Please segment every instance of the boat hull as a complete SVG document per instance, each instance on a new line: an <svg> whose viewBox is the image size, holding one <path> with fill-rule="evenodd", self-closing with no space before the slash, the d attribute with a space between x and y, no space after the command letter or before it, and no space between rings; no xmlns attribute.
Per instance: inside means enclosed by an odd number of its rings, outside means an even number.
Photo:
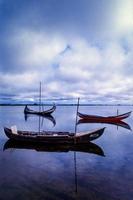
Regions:
<svg viewBox="0 0 133 200"><path fill-rule="evenodd" d="M24 141L41 144L73 144L77 143L79 144L88 143L88 141L91 141L96 139L100 137L103 133L105 128L100 129L87 133L78 133L75 135L74 133L64 132L38 132L22 131L18 131L17 134L12 133L12 130L8 128L4 128L5 133L8 138L12 140L19 141L25 142Z"/></svg>
<svg viewBox="0 0 133 200"><path fill-rule="evenodd" d="M30 109L26 106L24 110L24 113L27 114L33 114L43 116L51 115L56 109L56 107L54 104L53 107L51 109L44 111L35 111L31 109Z"/></svg>
<svg viewBox="0 0 133 200"><path fill-rule="evenodd" d="M131 114L131 112L125 113L121 115L114 116L110 116L104 117L103 116L91 115L83 114L78 112L78 116L83 119L85 119L93 122L95 120L98 122L118 122L130 116Z"/></svg>

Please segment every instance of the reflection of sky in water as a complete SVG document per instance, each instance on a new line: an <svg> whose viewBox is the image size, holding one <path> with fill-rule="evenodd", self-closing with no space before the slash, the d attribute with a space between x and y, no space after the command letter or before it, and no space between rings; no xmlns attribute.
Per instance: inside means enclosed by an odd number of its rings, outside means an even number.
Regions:
<svg viewBox="0 0 133 200"><path fill-rule="evenodd" d="M104 150L105 158L97 155L81 152L76 152L77 182L77 195L75 192L75 181L74 158L74 153L70 151L68 153L48 152L39 152L32 150L9 149L3 152L2 150L3 146L7 139L3 131L3 126L10 126L16 124L19 129L38 130L38 117L32 116L28 118L26 122L25 121L23 113L23 107L0 107L0 128L1 132L0 139L0 192L2 200L19 198L20 199L77 199L93 199L102 200L106 199L121 200L131 200L133 195L133 144L133 132L123 128L114 125L102 124L79 124L76 131L92 130L98 128L107 127L103 135L94 142ZM75 125L75 119L76 107L72 107L66 106L67 107L58 106L56 111L53 115L56 120L56 124L55 128L50 120L44 118L43 129L50 130L70 131L74 131ZM117 111L117 107L104 106L98 107L82 107L78 110L85 113L104 115L115 115ZM123 113L132 110L132 107L125 107L119 106L119 113ZM132 116L124 121L128 122L132 127Z"/></svg>

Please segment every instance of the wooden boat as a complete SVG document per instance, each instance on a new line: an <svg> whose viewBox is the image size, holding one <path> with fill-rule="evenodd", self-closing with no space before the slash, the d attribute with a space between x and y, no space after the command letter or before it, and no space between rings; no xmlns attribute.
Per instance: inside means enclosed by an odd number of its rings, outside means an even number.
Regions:
<svg viewBox="0 0 133 200"><path fill-rule="evenodd" d="M89 142L83 145L84 144L68 144L64 145L58 144L46 145L26 142L16 141L9 139L4 145L3 150L12 149L23 149L34 150L40 152L67 152L71 151L78 152L91 153L96 154L102 156L104 156L104 152L103 152L102 148L95 144L91 142Z"/></svg>
<svg viewBox="0 0 133 200"><path fill-rule="evenodd" d="M92 121L96 120L100 122L117 122L122 120L130 116L131 114L131 112L128 112L120 115L112 116L102 117L104 116L91 115L83 114L79 112L78 111L78 116L83 119L87 119L91 121L92 119Z"/></svg>
<svg viewBox="0 0 133 200"><path fill-rule="evenodd" d="M114 122L106 121L103 122L103 120L101 121L96 119L92 120L93 119L89 120L91 119L79 119L77 123L77 125L80 124L92 123L96 123L109 124L122 127L129 130L132 130L128 123L127 123L123 121L118 121Z"/></svg>
<svg viewBox="0 0 133 200"><path fill-rule="evenodd" d="M56 132L46 131L40 132L22 131L19 130L17 131L16 127L12 127L11 129L5 127L4 129L6 136L10 139L17 141L28 141L26 142L49 144L49 143L56 144L79 144L88 143L88 141L91 141L96 139L100 137L103 133L105 128L94 130L96 131L86 132L76 133L76 136L74 133L66 132Z"/></svg>
<svg viewBox="0 0 133 200"><path fill-rule="evenodd" d="M24 114L34 114L42 116L50 115L55 111L56 107L55 103L52 108L44 111L35 111L27 107L29 106L26 105L24 110Z"/></svg>
<svg viewBox="0 0 133 200"><path fill-rule="evenodd" d="M27 104L24 109L24 114L34 114L43 116L50 115L54 112L56 108L55 103L52 108L44 111L41 110L41 104L42 106L41 101L42 96L41 93L41 89L42 91L41 87L42 89L41 83L40 81L39 97L39 111L35 111L29 108L28 108Z"/></svg>

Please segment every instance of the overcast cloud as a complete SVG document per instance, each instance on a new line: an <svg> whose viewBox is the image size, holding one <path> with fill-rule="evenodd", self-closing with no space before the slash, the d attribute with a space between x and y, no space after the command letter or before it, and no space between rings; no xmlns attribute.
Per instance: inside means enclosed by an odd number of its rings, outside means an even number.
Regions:
<svg viewBox="0 0 133 200"><path fill-rule="evenodd" d="M133 0L112 0L108 1L104 0L99 1L95 0L30 0L26 1L14 0L0 0L0 34L1 38L0 43L0 98L8 97L19 98L29 98L31 101L37 94L40 80L44 84L45 98L58 98L77 97L88 98L89 103L120 102L131 103L133 98L132 89L133 91L133 11Z"/></svg>

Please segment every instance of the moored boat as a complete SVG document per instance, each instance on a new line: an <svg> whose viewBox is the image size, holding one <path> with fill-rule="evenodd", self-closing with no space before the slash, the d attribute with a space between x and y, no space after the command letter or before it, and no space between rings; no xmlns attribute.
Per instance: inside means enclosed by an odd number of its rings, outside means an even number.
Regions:
<svg viewBox="0 0 133 200"><path fill-rule="evenodd" d="M56 144L83 144L96 139L100 137L103 133L105 128L98 129L90 132L86 132L74 133L66 132L48 131L37 132L25 131L21 131L16 129L16 127L12 127L11 129L5 127L4 130L7 137L12 140L19 141L25 141L35 143L43 143L47 144L51 143Z"/></svg>
<svg viewBox="0 0 133 200"><path fill-rule="evenodd" d="M56 107L55 103L52 107L52 108L49 109L44 111L36 111L29 108L28 108L27 104L25 107L24 112L26 114L34 114L42 116L50 115L55 111Z"/></svg>
<svg viewBox="0 0 133 200"><path fill-rule="evenodd" d="M107 117L95 115L91 115L83 114L79 112L78 111L78 116L83 119L86 119L91 121L92 119L92 121L96 120L100 122L117 122L129 117L131 115L131 111L120 115L112 116L107 116Z"/></svg>

